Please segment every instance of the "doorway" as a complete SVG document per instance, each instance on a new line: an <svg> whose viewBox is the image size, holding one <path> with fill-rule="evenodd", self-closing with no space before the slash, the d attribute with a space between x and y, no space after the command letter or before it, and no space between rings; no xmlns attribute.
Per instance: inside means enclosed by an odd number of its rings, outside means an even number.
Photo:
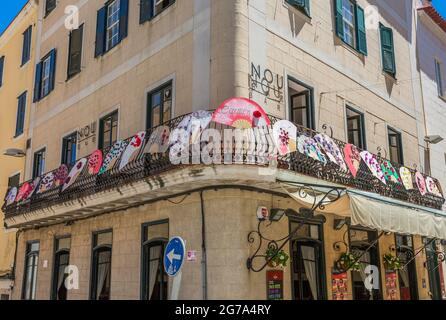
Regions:
<svg viewBox="0 0 446 320"><path fill-rule="evenodd" d="M411 258L414 256L413 241L412 236L408 235L399 235L395 235L396 241L396 253L398 258L400 259L401 265L406 267L399 270L398 274L400 290L400 300L418 300L418 291L415 260Z"/></svg>

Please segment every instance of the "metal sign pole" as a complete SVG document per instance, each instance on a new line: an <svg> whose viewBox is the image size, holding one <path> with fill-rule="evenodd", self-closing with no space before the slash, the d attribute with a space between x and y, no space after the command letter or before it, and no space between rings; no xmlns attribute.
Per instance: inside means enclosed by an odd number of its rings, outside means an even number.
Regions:
<svg viewBox="0 0 446 320"><path fill-rule="evenodd" d="M173 278L173 282L172 287L170 300L178 300L179 293L181 286L182 275L182 271L181 271Z"/></svg>

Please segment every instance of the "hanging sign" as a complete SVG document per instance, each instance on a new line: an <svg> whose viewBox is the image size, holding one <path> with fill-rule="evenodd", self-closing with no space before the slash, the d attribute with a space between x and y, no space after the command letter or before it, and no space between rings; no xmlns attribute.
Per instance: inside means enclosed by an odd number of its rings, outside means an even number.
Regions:
<svg viewBox="0 0 446 320"><path fill-rule="evenodd" d="M348 290L348 278L347 273L332 273L332 296L333 300L347 300Z"/></svg>
<svg viewBox="0 0 446 320"><path fill-rule="evenodd" d="M267 99L275 102L282 103L284 98L284 77L278 74L274 74L270 69L266 68L262 69L260 65L256 65L253 63L251 63L251 73L249 76L249 86L250 90L261 94Z"/></svg>
<svg viewBox="0 0 446 320"><path fill-rule="evenodd" d="M96 142L96 136L97 122L95 121L90 124L83 127L77 131L77 139L78 149L80 149L82 144L83 143L85 144L83 145L88 145L89 141L91 140L92 144Z"/></svg>
<svg viewBox="0 0 446 320"><path fill-rule="evenodd" d="M267 284L267 300L282 300L284 299L283 292L283 280L284 276L283 274L283 270L269 270L266 272Z"/></svg>

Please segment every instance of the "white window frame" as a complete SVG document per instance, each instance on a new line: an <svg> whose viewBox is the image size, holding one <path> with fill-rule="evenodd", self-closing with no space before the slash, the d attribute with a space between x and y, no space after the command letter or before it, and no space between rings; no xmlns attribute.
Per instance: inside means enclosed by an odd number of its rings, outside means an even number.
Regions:
<svg viewBox="0 0 446 320"><path fill-rule="evenodd" d="M355 19L356 15L355 10L355 4L351 1L353 0L344 0L342 1L343 9L343 27L344 35L343 40L349 45L355 48L356 48L356 23ZM346 6L347 2L349 5L349 9L351 8L352 23L347 19L346 18L347 7ZM352 39L352 43L348 42L347 39L347 32L352 34L351 35Z"/></svg>
<svg viewBox="0 0 446 320"><path fill-rule="evenodd" d="M41 88L41 97L42 97L46 96L49 92L50 81L51 73L51 55L49 55L42 63L42 69Z"/></svg>
<svg viewBox="0 0 446 320"><path fill-rule="evenodd" d="M107 11L106 34L106 51L108 51L119 43L119 39L120 17L120 0L115 0L107 6ZM116 14L117 18L113 18Z"/></svg>
<svg viewBox="0 0 446 320"><path fill-rule="evenodd" d="M442 65L443 65L441 61L440 60L436 58L435 61L435 68L436 82L437 86L438 96L442 98L445 98L444 79L443 80Z"/></svg>

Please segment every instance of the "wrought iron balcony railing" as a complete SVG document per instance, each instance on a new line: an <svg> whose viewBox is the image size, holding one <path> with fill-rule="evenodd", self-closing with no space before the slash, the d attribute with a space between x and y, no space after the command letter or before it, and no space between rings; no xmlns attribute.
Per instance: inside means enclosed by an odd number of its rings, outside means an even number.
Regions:
<svg viewBox="0 0 446 320"><path fill-rule="evenodd" d="M119 159L111 169L100 175L92 175L88 173L88 167L84 168L77 180L66 190L62 192L62 185L38 194L34 193L34 195L23 201L13 203L9 205L4 204L2 208L6 218L12 217L74 200L162 173L185 165L173 165L169 158L169 150L163 153L152 154L144 153L144 147L147 143L151 135L157 128L147 129L143 145L136 158L123 169L119 170ZM335 163L329 162L324 164L309 157L297 151L286 156L278 156L277 161L279 168L314 177L327 181L366 191L373 192L385 196L432 208L441 209L446 199L433 194L421 195L415 184L415 176L416 170L409 168L413 178L414 184L413 190L407 190L402 184L389 181L386 185L380 181L371 173L366 164L362 160L357 176L353 177L350 172L341 170ZM187 115L183 115L169 121L163 125L169 127L172 132ZM303 134L309 137L314 137L318 132L298 125L298 136ZM229 127L213 122L208 126L221 132ZM243 162L251 165L266 166L263 161L259 162L254 157L254 162L245 161L247 156L245 153ZM221 141L221 159L227 154L227 150L223 150L225 142ZM342 151L346 143L333 139ZM270 116L272 124L281 119ZM381 163L384 159L378 154L376 159ZM111 148L107 148L103 150L104 157ZM393 163L394 168L399 171L400 165ZM127 143L134 137L126 139ZM235 156L235 146L232 152ZM271 140L265 143L273 143Z"/></svg>

